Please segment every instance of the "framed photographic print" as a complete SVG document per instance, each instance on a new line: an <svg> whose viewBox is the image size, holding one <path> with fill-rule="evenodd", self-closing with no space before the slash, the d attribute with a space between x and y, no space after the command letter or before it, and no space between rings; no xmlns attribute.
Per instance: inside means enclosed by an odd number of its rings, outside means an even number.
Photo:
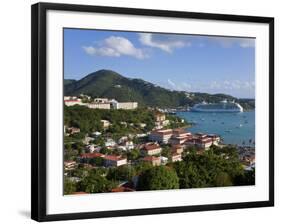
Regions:
<svg viewBox="0 0 281 224"><path fill-rule="evenodd" d="M32 5L32 220L43 221L153 214L274 206L274 23L274 18L174 11L44 3Z"/></svg>

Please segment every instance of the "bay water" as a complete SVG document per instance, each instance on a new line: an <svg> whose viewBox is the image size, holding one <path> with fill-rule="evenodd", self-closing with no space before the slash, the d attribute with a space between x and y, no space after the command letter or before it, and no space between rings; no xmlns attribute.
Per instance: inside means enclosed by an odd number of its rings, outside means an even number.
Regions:
<svg viewBox="0 0 281 224"><path fill-rule="evenodd" d="M216 134L220 136L223 140L223 144L234 144L242 146L254 146L255 140L255 110L237 113L220 113L198 112L190 112L192 111L184 112L177 112L177 116L178 116L184 119L189 123L193 123L192 127L186 129L194 134L200 132L208 134Z"/></svg>

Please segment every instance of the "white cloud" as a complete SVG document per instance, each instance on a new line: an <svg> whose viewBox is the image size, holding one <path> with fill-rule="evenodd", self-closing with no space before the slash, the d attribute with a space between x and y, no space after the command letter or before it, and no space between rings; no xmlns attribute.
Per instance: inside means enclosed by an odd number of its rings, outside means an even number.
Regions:
<svg viewBox="0 0 281 224"><path fill-rule="evenodd" d="M192 88L191 84L190 84L183 82L182 84L185 89L186 91L187 89L187 91L192 89Z"/></svg>
<svg viewBox="0 0 281 224"><path fill-rule="evenodd" d="M221 88L221 84L216 81L212 81L210 85L210 88L213 89L217 89Z"/></svg>
<svg viewBox="0 0 281 224"><path fill-rule="evenodd" d="M112 57L119 57L123 55L128 56L134 57L138 59L143 59L148 57L148 56L143 49L137 48L134 46L132 42L127 39L123 37L117 36L110 36L100 43L100 46L96 47L92 46L84 46L82 47L86 53L90 55L94 55Z"/></svg>
<svg viewBox="0 0 281 224"><path fill-rule="evenodd" d="M176 85L172 80L168 79L167 81L170 86L174 88L176 87Z"/></svg>
<svg viewBox="0 0 281 224"><path fill-rule="evenodd" d="M255 47L255 39L251 38L243 38L225 37L208 37L209 39L210 40L220 45L225 48L229 48L235 46L239 46L243 48L246 48Z"/></svg>
<svg viewBox="0 0 281 224"><path fill-rule="evenodd" d="M151 47L158 48L166 52L171 53L172 53L174 49L179 48L185 47L186 46L190 46L191 43L185 39L181 37L178 37L174 35L162 35L147 33L140 33L139 36L139 40L143 45Z"/></svg>
<svg viewBox="0 0 281 224"><path fill-rule="evenodd" d="M245 48L251 47L255 47L255 39L241 39L239 43L240 47Z"/></svg>

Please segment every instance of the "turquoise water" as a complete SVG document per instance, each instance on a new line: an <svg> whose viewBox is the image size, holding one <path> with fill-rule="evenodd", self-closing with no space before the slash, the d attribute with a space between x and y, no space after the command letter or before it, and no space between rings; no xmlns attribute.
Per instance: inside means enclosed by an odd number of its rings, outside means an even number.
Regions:
<svg viewBox="0 0 281 224"><path fill-rule="evenodd" d="M223 140L223 143L227 144L248 145L254 146L255 136L255 111L248 111L250 112L234 113L209 113L203 112L205 113L197 112L177 112L177 115L194 124L191 128L187 128L187 130L193 133L200 132L211 134L216 134L221 136Z"/></svg>

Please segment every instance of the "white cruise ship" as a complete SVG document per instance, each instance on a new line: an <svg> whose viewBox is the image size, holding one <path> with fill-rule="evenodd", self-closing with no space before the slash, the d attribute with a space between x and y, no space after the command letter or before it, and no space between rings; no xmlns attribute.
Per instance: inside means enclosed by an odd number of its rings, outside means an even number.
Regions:
<svg viewBox="0 0 281 224"><path fill-rule="evenodd" d="M206 103L205 101L201 103L197 104L194 105L191 109L191 111L198 112L233 112L231 113L238 112L243 112L243 107L239 104L234 102L229 102L225 100L218 103Z"/></svg>

